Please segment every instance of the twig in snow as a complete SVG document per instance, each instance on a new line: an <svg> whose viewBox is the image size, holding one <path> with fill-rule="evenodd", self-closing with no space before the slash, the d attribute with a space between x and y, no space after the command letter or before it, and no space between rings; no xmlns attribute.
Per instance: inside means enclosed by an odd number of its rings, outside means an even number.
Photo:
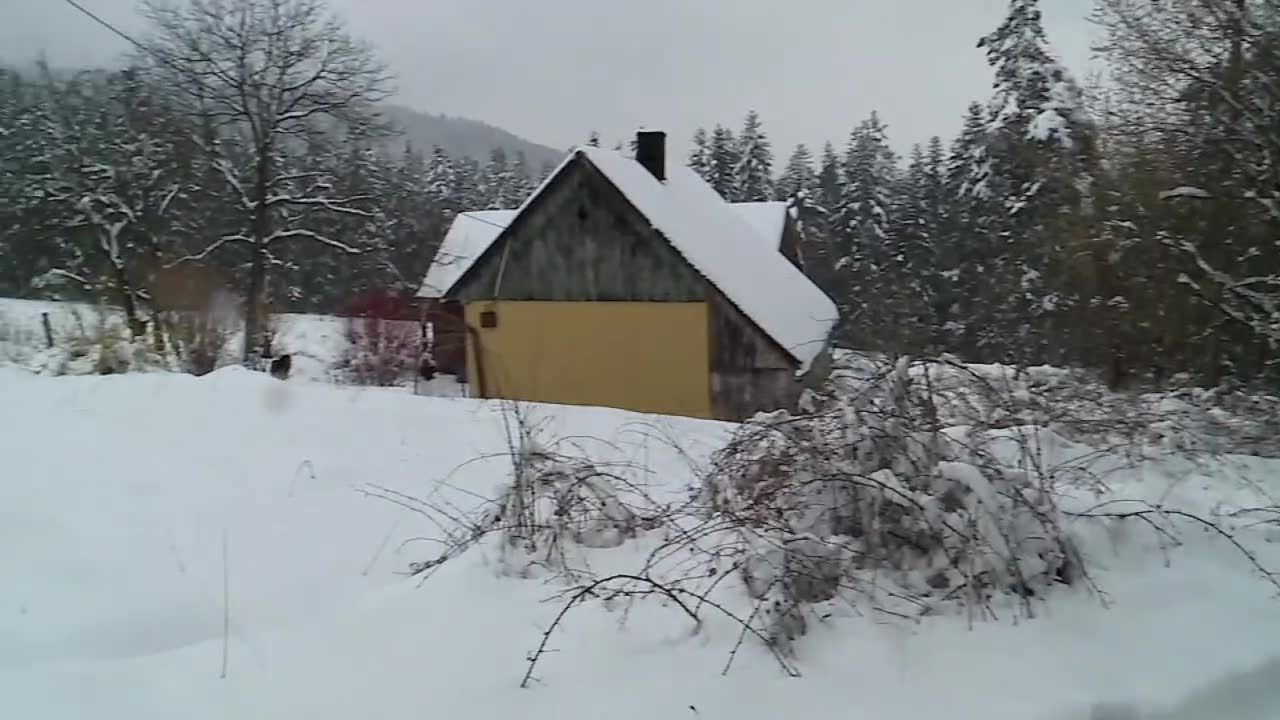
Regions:
<svg viewBox="0 0 1280 720"><path fill-rule="evenodd" d="M229 601L229 571L228 548L228 533L224 527L222 534L223 584L223 602L224 608L223 623L222 661L220 679L226 679L228 673L230 616Z"/></svg>

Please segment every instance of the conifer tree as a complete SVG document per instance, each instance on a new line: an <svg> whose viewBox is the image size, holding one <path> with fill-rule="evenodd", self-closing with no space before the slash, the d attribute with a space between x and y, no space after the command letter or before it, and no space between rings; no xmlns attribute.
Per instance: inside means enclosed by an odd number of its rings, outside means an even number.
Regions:
<svg viewBox="0 0 1280 720"><path fill-rule="evenodd" d="M712 178L712 166L709 136L705 128L699 127L695 132L692 139L692 147L688 161L688 166L701 177L709 182Z"/></svg>
<svg viewBox="0 0 1280 720"><path fill-rule="evenodd" d="M722 197L731 202L736 199L736 175L739 162L738 146L731 130L717 124L712 133L709 146L710 174L709 183Z"/></svg>
<svg viewBox="0 0 1280 720"><path fill-rule="evenodd" d="M773 196L773 159L771 145L763 129L762 123L757 113L753 110L746 115L743 127L737 139L737 156L738 163L735 169L733 200L740 202L756 202L768 200Z"/></svg>

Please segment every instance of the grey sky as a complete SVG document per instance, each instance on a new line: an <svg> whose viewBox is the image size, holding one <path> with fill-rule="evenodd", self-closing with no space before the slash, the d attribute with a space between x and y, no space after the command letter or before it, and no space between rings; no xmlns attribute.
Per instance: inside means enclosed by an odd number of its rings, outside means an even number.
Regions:
<svg viewBox="0 0 1280 720"><path fill-rule="evenodd" d="M695 127L719 122L737 127L748 108L758 109L781 156L797 142L843 141L852 125L875 109L888 122L895 147L956 132L967 102L989 96L990 74L975 40L1000 22L1007 0L569 0L329 0L357 34L373 42L397 75L402 101L419 109L479 119L558 148L582 142L594 128L609 142L626 137L639 125L666 128L682 151ZM60 0L0 0L0 52L10 61L32 60L43 52L54 64L105 64L120 56L128 46ZM1042 0L1051 43L1080 77L1090 68L1089 47L1093 30L1085 19L1092 0ZM128 32L142 31L131 0L79 0L82 4Z"/></svg>

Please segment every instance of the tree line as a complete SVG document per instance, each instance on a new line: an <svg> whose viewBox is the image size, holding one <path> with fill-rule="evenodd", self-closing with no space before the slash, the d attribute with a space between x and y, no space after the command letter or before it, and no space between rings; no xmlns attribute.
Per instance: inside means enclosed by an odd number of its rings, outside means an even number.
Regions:
<svg viewBox="0 0 1280 720"><path fill-rule="evenodd" d="M193 0L185 3L143 3L150 31L125 69L58 73L43 67L28 74L0 67L0 294L23 297L98 298L122 309L132 332L164 345L163 311L205 304L210 288L233 286L245 300L245 361L265 353L267 309L330 313L368 293L413 291L422 278L452 215L463 209L514 207L531 191L540 170L496 147L486 163L402 144L378 111L390 79L370 49L354 40L320 0Z"/></svg>
<svg viewBox="0 0 1280 720"><path fill-rule="evenodd" d="M1084 89L1056 58L1046 37L1037 0L1011 0L1005 20L976 44L993 69L992 94L970 105L956 138L931 137L901 158L893 151L885 121L874 112L841 141L795 148L779 166L760 116L751 111L737 130L719 125L695 132L688 164L729 201L785 200L803 227L806 267L842 308L841 344L894 353L952 354L970 361L1074 365L1102 370L1113 385L1186 373L1199 382L1274 381L1280 376L1280 124L1276 109L1280 91L1280 0L1171 0L1161 3L1097 0L1095 13L1110 74ZM370 49L351 38L320 0L192 0L143 5L150 30L128 68L66 75L0 70L0 293L19 296L102 297L123 308L136 332L161 331L160 310L189 300L176 296L197 270L238 288L245 299L246 360L262 352L266 308L330 313L366 291L410 291L420 281L454 213L472 209L516 207L547 171L496 150L484 163L401 144L378 112L390 79Z"/></svg>
<svg viewBox="0 0 1280 720"><path fill-rule="evenodd" d="M993 70L992 96L969 106L957 137L915 144L904 159L892 151L885 122L875 113L855 126L843 144L827 142L818 153L801 144L774 175L772 151L758 116L750 112L737 133L721 125L695 132L689 164L729 201L786 200L803 226L808 270L842 308L841 341L844 346L897 353L953 354L969 361L1060 364L1099 369L1113 386L1185 373L1196 382L1280 381L1280 44L1280 0L1173 0L1157 3L1098 0L1093 18L1104 31L1099 49L1111 71L1086 91L1056 58L1048 42L1037 0L1011 0L1004 22L977 43Z"/></svg>

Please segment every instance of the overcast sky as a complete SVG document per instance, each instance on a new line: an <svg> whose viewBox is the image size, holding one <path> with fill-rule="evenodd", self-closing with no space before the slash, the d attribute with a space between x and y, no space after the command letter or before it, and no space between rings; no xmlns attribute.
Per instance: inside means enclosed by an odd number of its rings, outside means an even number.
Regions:
<svg viewBox="0 0 1280 720"><path fill-rule="evenodd" d="M990 72L975 40L999 24L1008 0L652 0L329 0L356 34L372 41L397 75L402 102L418 109L480 119L557 148L580 143L596 128L608 143L627 136L639 125L667 129L682 152L694 128L719 122L737 127L748 108L758 109L781 156L798 141L817 146L829 138L841 145L851 126L875 109L880 111L896 147L957 131L966 103L990 94ZM0 51L8 61L30 61L43 53L55 65L108 64L122 55L128 45L60 0L0 0ZM1094 31L1085 18L1093 0L1042 0L1050 42L1079 77L1093 67L1088 53ZM134 13L135 0L80 0L81 4L131 34L145 30Z"/></svg>

